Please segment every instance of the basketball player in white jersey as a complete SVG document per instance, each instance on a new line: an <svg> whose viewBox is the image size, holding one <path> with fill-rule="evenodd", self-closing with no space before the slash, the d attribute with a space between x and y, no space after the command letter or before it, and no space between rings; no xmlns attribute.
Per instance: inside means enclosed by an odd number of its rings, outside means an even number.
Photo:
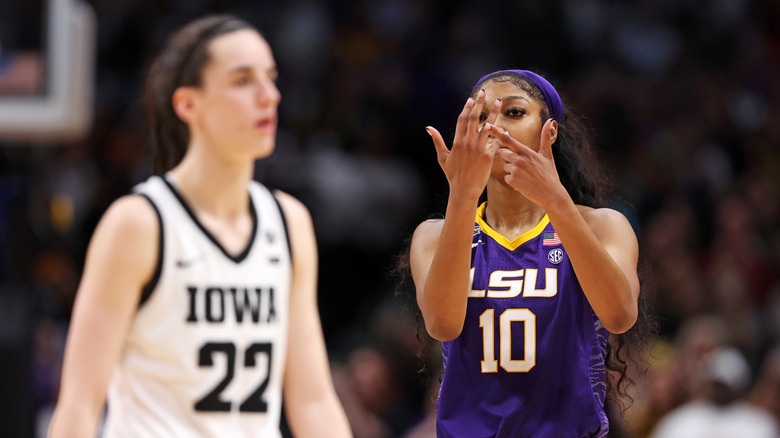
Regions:
<svg viewBox="0 0 780 438"><path fill-rule="evenodd" d="M256 29L233 16L208 16L186 26L173 35L149 71L146 96L158 150L157 169L160 174L135 187L135 193L118 199L105 213L92 238L74 308L65 355L61 391L50 429L50 437L94 437L107 399L108 409L104 437L280 437L282 394L291 431L298 437L351 437L348 422L333 388L316 302L317 253L311 219L304 205L286 193L273 193L253 180L254 160L268 156L274 149L280 95L275 84L277 70L269 45Z"/></svg>

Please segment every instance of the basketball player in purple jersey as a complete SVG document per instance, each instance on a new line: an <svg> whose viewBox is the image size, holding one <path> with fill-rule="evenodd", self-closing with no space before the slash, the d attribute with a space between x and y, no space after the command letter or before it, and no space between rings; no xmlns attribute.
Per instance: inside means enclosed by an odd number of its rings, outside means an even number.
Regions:
<svg viewBox="0 0 780 438"><path fill-rule="evenodd" d="M628 221L621 213L603 207L605 196L593 154L582 126L570 113L565 118L563 104L555 88L544 78L527 70L493 72L479 80L458 119L452 149L448 149L440 133L432 127L426 128L433 139L439 163L446 176L450 189L445 219L424 221L414 233L409 254L419 305L429 334L442 342L444 373L437 408L437 437L573 438L606 436L609 426L605 413L607 342L610 333L623 333L633 326L638 316L639 281L637 273L638 241ZM486 188L488 201L478 206L478 200Z"/></svg>

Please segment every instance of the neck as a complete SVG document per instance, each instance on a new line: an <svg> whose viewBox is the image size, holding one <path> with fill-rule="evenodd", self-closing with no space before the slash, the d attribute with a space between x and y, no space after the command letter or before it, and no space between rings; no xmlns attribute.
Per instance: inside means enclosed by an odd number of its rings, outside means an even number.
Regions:
<svg viewBox="0 0 780 438"><path fill-rule="evenodd" d="M511 187L491 180L487 187L487 194L488 200L484 219L492 228L507 238L512 238L522 234L536 226L542 219L546 213L542 207L532 202Z"/></svg>
<svg viewBox="0 0 780 438"><path fill-rule="evenodd" d="M249 211L248 183L253 179L253 161L231 161L208 155L203 152L205 148L198 148L191 145L181 163L170 172L178 189L195 210L207 212L212 215L229 219L239 217Z"/></svg>

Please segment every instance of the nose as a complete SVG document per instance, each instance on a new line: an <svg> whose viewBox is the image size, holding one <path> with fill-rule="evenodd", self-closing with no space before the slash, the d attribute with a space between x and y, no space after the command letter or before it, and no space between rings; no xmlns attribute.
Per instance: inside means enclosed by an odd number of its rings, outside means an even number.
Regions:
<svg viewBox="0 0 780 438"><path fill-rule="evenodd" d="M492 124L501 132L505 130L505 129L503 126L503 122L501 117L498 117Z"/></svg>
<svg viewBox="0 0 780 438"><path fill-rule="evenodd" d="M264 78L261 82L257 92L257 100L259 105L264 107L267 106L274 106L278 105L281 99L281 95L274 81L269 78Z"/></svg>

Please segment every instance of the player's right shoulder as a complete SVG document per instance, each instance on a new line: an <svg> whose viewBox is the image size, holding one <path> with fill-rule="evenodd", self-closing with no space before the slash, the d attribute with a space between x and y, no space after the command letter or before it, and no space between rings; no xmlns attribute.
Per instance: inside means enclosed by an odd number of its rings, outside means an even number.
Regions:
<svg viewBox="0 0 780 438"><path fill-rule="evenodd" d="M121 197L114 201L105 212L101 221L102 225L110 227L117 227L125 230L129 233L135 234L157 233L159 220L157 211L149 199L142 195L134 194L130 194Z"/></svg>
<svg viewBox="0 0 780 438"><path fill-rule="evenodd" d="M161 221L154 205L144 195L130 194L119 198L112 203L105 212L99 222L92 238L92 243L94 247L107 249L114 248L121 248L128 253L138 251L142 254L156 254L155 250L161 231Z"/></svg>
<svg viewBox="0 0 780 438"><path fill-rule="evenodd" d="M441 233L444 223L444 219L427 219L418 225L414 233L415 237L419 236L422 238L438 237Z"/></svg>
<svg viewBox="0 0 780 438"><path fill-rule="evenodd" d="M140 294L142 286L150 280L155 272L161 248L162 226L153 204L141 195L132 194L121 197L112 203L106 211L97 226L90 242L85 265L84 290L104 290L108 284L121 285L127 286L129 290Z"/></svg>
<svg viewBox="0 0 780 438"><path fill-rule="evenodd" d="M441 234L444 223L444 219L428 219L419 224L413 233L411 245L413 251L418 248L428 248L436 245Z"/></svg>

